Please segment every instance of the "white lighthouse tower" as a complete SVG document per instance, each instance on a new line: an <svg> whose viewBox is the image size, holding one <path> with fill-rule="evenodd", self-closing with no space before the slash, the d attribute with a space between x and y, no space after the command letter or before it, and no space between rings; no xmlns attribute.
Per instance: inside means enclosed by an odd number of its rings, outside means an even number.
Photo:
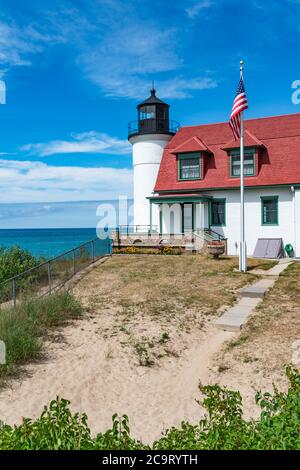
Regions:
<svg viewBox="0 0 300 470"><path fill-rule="evenodd" d="M144 231L146 227L151 227L159 226L159 206L154 204L151 208L148 198L153 192L164 148L180 126L177 122L169 120L169 105L156 97L156 90L152 87L150 97L137 106L138 114L138 120L133 122L128 125L128 141L132 144L133 162L134 194L134 224L136 227L136 231Z"/></svg>

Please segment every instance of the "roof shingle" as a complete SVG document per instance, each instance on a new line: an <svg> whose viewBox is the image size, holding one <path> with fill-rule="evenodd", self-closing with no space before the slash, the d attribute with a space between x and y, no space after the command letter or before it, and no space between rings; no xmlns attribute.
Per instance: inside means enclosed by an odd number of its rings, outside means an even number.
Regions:
<svg viewBox="0 0 300 470"><path fill-rule="evenodd" d="M186 127L182 127L178 132L169 142L164 151L154 191L203 190L211 188L234 188L239 186L239 179L230 177L227 151L223 149L232 141L232 134L227 122L223 123ZM253 177L245 177L245 186L292 184L300 183L300 114L292 114L283 116L255 119L245 121L245 143L254 146L253 141L263 146L260 156L258 175ZM173 151L185 146L191 151L199 151L199 141L209 149L214 154L204 159L205 173L203 180L187 181L178 181L177 162Z"/></svg>

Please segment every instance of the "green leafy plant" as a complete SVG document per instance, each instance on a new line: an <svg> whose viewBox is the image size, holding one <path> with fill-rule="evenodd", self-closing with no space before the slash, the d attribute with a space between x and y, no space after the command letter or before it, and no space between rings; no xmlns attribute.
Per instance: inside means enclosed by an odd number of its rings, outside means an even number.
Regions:
<svg viewBox="0 0 300 470"><path fill-rule="evenodd" d="M6 248L0 247L0 303L11 300L12 292L12 287L10 283L5 283L6 280L38 265L39 261L27 251L22 249L18 245L11 248ZM24 278L18 280L18 287L23 289L34 283L36 277L36 273L32 272Z"/></svg>
<svg viewBox="0 0 300 470"><path fill-rule="evenodd" d="M18 246L15 246L11 248L6 248L0 247L0 283L12 277L37 265L39 261L27 251L22 249Z"/></svg>
<svg viewBox="0 0 300 470"><path fill-rule="evenodd" d="M49 407L45 407L41 417L36 420L24 419L21 425L12 427L4 424L0 425L0 450L24 449L33 450L60 449L135 450L152 448L158 450L187 450L248 449L267 450L271 449L284 450L300 449L300 376L299 371L288 366L286 372L290 385L287 392L280 392L275 386L273 394L258 392L255 398L262 411L259 420L244 420L243 415L242 400L239 392L229 390L218 385L200 386L199 388L204 397L201 403L208 413L196 426L183 421L180 428L172 428L166 431L162 437L149 446L133 438L130 433L129 422L127 415L121 417L116 414L112 417L113 423L111 429L92 437L88 424L88 420L85 414L71 413L68 400L58 398L50 403Z"/></svg>

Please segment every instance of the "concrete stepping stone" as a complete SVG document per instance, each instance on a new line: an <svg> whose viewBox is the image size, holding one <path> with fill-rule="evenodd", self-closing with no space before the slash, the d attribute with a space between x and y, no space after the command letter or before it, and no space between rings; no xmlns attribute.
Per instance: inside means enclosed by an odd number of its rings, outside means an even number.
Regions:
<svg viewBox="0 0 300 470"><path fill-rule="evenodd" d="M240 300L236 305L231 308L220 317L215 323L218 328L223 329L229 331L240 331L251 313L261 300L260 298L249 298L245 297Z"/></svg>
<svg viewBox="0 0 300 470"><path fill-rule="evenodd" d="M239 293L241 297L237 304L224 313L220 318L215 321L215 326L221 329L234 332L240 331L246 323L250 315L263 298L265 294L274 284L280 273L287 268L290 263L285 260L275 266L269 270L269 277L265 277L251 285L244 288Z"/></svg>
<svg viewBox="0 0 300 470"><path fill-rule="evenodd" d="M240 291L240 295L243 297L247 297L258 298L262 299L267 291L272 287L275 282L275 279L261 279L252 285L246 287Z"/></svg>
<svg viewBox="0 0 300 470"><path fill-rule="evenodd" d="M257 275L262 276L265 278L273 278L277 279L277 278L281 273L283 271L293 262L289 259L285 258L279 261L274 267L268 270L262 270L258 269L256 270L252 270L251 273Z"/></svg>

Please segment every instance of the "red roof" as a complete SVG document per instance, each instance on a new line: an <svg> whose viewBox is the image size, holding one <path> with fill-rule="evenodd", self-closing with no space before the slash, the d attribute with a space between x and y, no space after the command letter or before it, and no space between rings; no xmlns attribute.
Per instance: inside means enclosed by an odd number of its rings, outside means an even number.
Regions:
<svg viewBox="0 0 300 470"><path fill-rule="evenodd" d="M252 134L249 130L245 129L244 136L244 146L247 147L264 147L263 143ZM240 141L233 138L222 147L223 150L236 149L240 148Z"/></svg>
<svg viewBox="0 0 300 470"><path fill-rule="evenodd" d="M208 148L202 140L195 136L194 136L182 143L173 150L172 149L172 153L177 154L177 153L194 152L200 151L203 152L207 152L211 153L210 149Z"/></svg>
<svg viewBox="0 0 300 470"><path fill-rule="evenodd" d="M233 145L232 133L227 122L223 123L196 126L182 127L169 142L164 151L154 191L202 190L216 188L234 188L239 186L239 178L230 177L227 151L228 145ZM245 121L245 145L261 146L257 176L251 177L245 177L245 186L293 184L300 183L300 114L292 114L283 116L255 119ZM200 180L178 181L177 161L174 152L199 151L199 145L203 146L210 150L213 155L204 155L204 178ZM189 150L181 150L185 148Z"/></svg>

